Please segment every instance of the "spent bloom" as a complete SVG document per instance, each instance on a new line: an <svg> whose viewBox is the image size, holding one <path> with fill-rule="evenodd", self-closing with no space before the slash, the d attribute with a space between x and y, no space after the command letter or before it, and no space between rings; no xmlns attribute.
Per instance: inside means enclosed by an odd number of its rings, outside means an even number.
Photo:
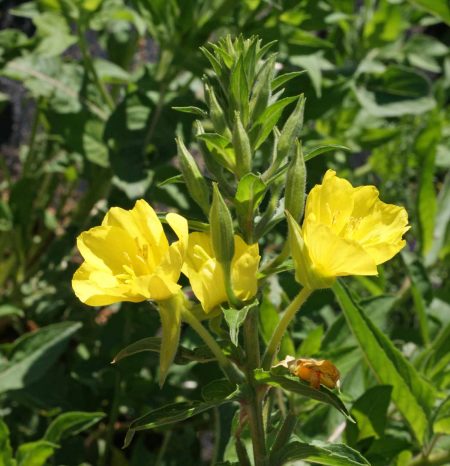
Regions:
<svg viewBox="0 0 450 466"><path fill-rule="evenodd" d="M337 177L333 170L328 170L325 175L322 184L314 187L307 198L304 221L301 228L288 213L289 235L290 245L296 271L296 280L305 287L312 289L331 287L336 277L351 275L377 275L377 265L385 262L390 259L404 247L406 241L402 239L403 234L409 229L407 213L403 207L385 203L379 200L379 191L373 186L353 187L347 180Z"/></svg>
<svg viewBox="0 0 450 466"><path fill-rule="evenodd" d="M161 223L152 207L144 200L138 200L131 210L114 207L108 211L101 225L84 232L77 238L77 245L84 261L73 276L72 285L76 295L84 303L93 306L100 306L122 301L140 302L148 299L160 301L173 297L180 289L178 282L188 241L188 225L186 219L179 215L171 213L166 216L167 222L178 237L178 241L169 244Z"/></svg>
<svg viewBox="0 0 450 466"><path fill-rule="evenodd" d="M209 312L216 306L228 300L224 282L224 274L221 266L214 254L211 238L210 234L199 232L190 233L186 256L182 271L189 279L193 292L200 302L205 312ZM257 272L260 258L258 244L247 245L238 235L234 235L234 254L231 264L231 282L234 293L240 300L247 300L255 296L257 289Z"/></svg>

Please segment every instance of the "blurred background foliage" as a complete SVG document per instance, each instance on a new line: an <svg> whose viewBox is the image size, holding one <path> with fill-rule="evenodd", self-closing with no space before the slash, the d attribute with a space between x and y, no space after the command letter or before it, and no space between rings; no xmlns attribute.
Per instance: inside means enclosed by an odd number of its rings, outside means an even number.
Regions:
<svg viewBox="0 0 450 466"><path fill-rule="evenodd" d="M450 450L450 239L450 7L447 0L295 0L39 0L24 2L4 0L0 14L0 386L0 464L37 465L188 465L208 464L218 458L233 459L234 452L226 448L233 425L233 404L206 412L174 427L140 433L129 448L120 450L129 422L147 411L175 400L198 398L202 387L219 373L214 364L175 365L163 390L158 387L158 354L144 353L111 365L112 358L127 344L144 337L158 335L160 322L146 304L120 304L96 311L77 302L69 284L80 259L75 250L75 238L81 231L98 224L109 206L131 207L142 196L161 211L176 211L205 222L202 212L189 198L177 167L175 135L182 135L194 154L198 148L193 142L195 118L210 126L205 115L175 111L172 107L205 107L201 76L210 74L210 64L198 48L227 34L259 35L265 44L274 40L278 66L284 73L297 73L286 84L286 95L306 95L305 123L302 138L305 149L326 145L346 146L349 150L337 150L314 158L308 165L308 187L315 185L329 166L356 184L377 184L385 201L406 206L412 226L406 252L381 269L379 278L357 277L347 282L359 295L371 318L439 392L441 405L434 406L430 442L424 447L414 438L409 425L391 403L391 386L377 384L331 293L315 293L282 346L284 353L331 358L343 375L342 395L359 423L347 425L329 407L299 398L296 402L303 439L342 440L365 455L374 466L424 464L412 459L423 449ZM262 318L269 323L297 288L292 276L284 273L274 278L266 292ZM264 244L267 255L285 241L285 225L280 224ZM194 348L199 342L189 329L183 330L183 343ZM265 339L271 326L260 330Z"/></svg>

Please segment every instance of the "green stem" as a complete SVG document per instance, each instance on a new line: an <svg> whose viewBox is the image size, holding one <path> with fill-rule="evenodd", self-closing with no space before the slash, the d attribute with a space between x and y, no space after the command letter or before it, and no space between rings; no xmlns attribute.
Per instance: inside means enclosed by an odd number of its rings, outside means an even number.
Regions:
<svg viewBox="0 0 450 466"><path fill-rule="evenodd" d="M172 430L167 430L164 434L162 443L160 449L159 449L157 457L155 461L154 466L160 466L162 463L165 454L172 434Z"/></svg>
<svg viewBox="0 0 450 466"><path fill-rule="evenodd" d="M267 347L263 360L263 367L265 370L269 370L272 364L277 352L282 339L287 329L289 324L299 309L306 301L312 292L313 290L307 288L303 288L286 309L275 330Z"/></svg>
<svg viewBox="0 0 450 466"><path fill-rule="evenodd" d="M258 325L258 308L253 308L248 312L247 317L244 323L244 344L246 356L246 373L249 389L247 400L247 409L248 419L252 442L255 466L268 466L269 464L265 439L265 432L262 412L263 408L262 397L259 396L255 382L253 373L256 368L260 367L260 355Z"/></svg>
<svg viewBox="0 0 450 466"><path fill-rule="evenodd" d="M450 451L448 452L443 452L435 453L427 457L423 457L422 455L411 460L408 466L441 466L448 465L450 461Z"/></svg>
<svg viewBox="0 0 450 466"><path fill-rule="evenodd" d="M242 383L242 376L232 364L229 359L227 359L222 350L213 337L201 323L191 312L186 309L182 309L182 319L191 326L195 332L199 335L215 356L222 370L227 378L231 381L237 384Z"/></svg>

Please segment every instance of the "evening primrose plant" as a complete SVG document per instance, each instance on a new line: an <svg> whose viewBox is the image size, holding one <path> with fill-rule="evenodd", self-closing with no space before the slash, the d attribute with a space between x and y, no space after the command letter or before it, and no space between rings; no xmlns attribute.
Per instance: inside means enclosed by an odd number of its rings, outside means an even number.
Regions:
<svg viewBox="0 0 450 466"><path fill-rule="evenodd" d="M309 443L302 438L295 413L289 406L283 412L270 395L275 391L282 397L302 396L334 407L347 422L354 422L339 394L340 371L332 361L305 358L298 354L278 357L281 342L297 312L315 289L333 288L341 305L346 308L353 306L355 316L359 311L348 289L337 281L338 277L353 275L376 275L378 265L389 260L405 246L403 236L409 227L405 208L381 202L375 186L354 187L330 169L324 174L322 184L315 186L306 197L306 162L314 156L331 148L323 147L304 154L300 141L305 101L303 95L283 96L283 85L300 73L276 74L276 53L269 53L272 44L263 45L257 38L244 39L227 37L203 50L213 69L204 79L206 108L178 107L179 111L192 113L200 117L195 126L202 162L188 150L180 135L177 139L179 164L189 194L205 214L205 219L187 219L175 213L159 216L146 200L138 200L130 211L111 207L101 225L81 234L77 245L84 261L73 276L73 288L80 301L92 306L103 306L122 301L147 301L160 313L162 340L150 337L132 344L117 355L116 361L141 351L158 351L160 355L160 385L163 385L172 364L185 358L196 362L216 361L225 376L203 387L203 399L179 402L156 409L131 423L125 441L127 446L137 431L159 427L189 418L201 412L230 402L239 406L224 464L280 465L308 459L319 464L348 465L369 465L361 454L344 444ZM264 348L260 332L263 317L260 303L264 288L273 275L292 269L299 286L297 295L276 321L270 338ZM288 237L278 251L268 253L266 238L279 222L288 223ZM182 324L190 325L206 346L189 351L179 346ZM279 125L284 109L290 105L294 108L283 125Z"/></svg>

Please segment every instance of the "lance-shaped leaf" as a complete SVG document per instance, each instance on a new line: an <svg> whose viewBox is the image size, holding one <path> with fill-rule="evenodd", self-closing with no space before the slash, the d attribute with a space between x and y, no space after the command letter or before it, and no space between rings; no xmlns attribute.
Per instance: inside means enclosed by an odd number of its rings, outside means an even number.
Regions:
<svg viewBox="0 0 450 466"><path fill-rule="evenodd" d="M59 443L61 439L70 436L75 435L89 428L105 416L105 413L101 412L66 412L56 417L49 425L43 439L53 443Z"/></svg>
<svg viewBox="0 0 450 466"><path fill-rule="evenodd" d="M393 386L392 399L411 427L419 442L423 442L428 432L430 416L435 397L435 392L433 388L416 370L393 344L388 337L373 324L355 302L346 287L338 280L332 288L343 311L349 327L356 338L369 366L380 383Z"/></svg>
<svg viewBox="0 0 450 466"><path fill-rule="evenodd" d="M331 466L370 466L370 463L358 452L343 444L326 444L318 441L313 445L295 441L288 444L283 449L279 450L273 459L271 464L276 465L291 464L295 461L304 460L317 464Z"/></svg>
<svg viewBox="0 0 450 466"><path fill-rule="evenodd" d="M337 150L346 151L348 152L352 150L351 149L345 146L341 145L329 144L330 145L326 145L318 146L312 149L308 152L304 154L304 161L308 161L321 154Z"/></svg>
<svg viewBox="0 0 450 466"><path fill-rule="evenodd" d="M202 391L205 401L190 401L173 403L154 410L137 419L131 423L124 442L124 449L130 444L134 436L135 432L145 430L151 429L174 423L183 421L210 409L235 400L239 398L239 391L236 386L232 386L229 382L221 379L222 380L210 382Z"/></svg>
<svg viewBox="0 0 450 466"><path fill-rule="evenodd" d="M116 363L130 356L143 352L155 352L160 353L161 349L161 338L157 337L148 337L139 340L129 345L118 353L113 359L112 363ZM214 356L206 345L197 348L193 350L183 347L179 345L174 361L177 364L187 364L193 361L203 363L210 362L215 360Z"/></svg>
<svg viewBox="0 0 450 466"><path fill-rule="evenodd" d="M228 308L230 309L223 309L224 317L229 327L230 337L232 343L236 346L238 346L239 329L243 324L250 309L259 305L257 301L253 303L240 309Z"/></svg>
<svg viewBox="0 0 450 466"><path fill-rule="evenodd" d="M299 394L308 398L331 405L341 412L346 417L351 421L353 421L346 407L337 394L322 385L319 390L312 387L307 383L301 380L297 377L291 375L287 368L280 366L272 368L270 371L265 371L261 369L256 369L254 373L255 379L258 384L264 384L280 388L287 391Z"/></svg>
<svg viewBox="0 0 450 466"><path fill-rule="evenodd" d="M184 305L184 297L180 294L168 300L158 302L162 329L162 335L160 355L160 360L159 383L162 388L169 369L173 361L178 348L181 328L181 312Z"/></svg>
<svg viewBox="0 0 450 466"><path fill-rule="evenodd" d="M43 466L47 464L47 459L52 456L55 451L59 446L55 444L44 440L40 440L35 442L25 443L19 446L16 456L17 466Z"/></svg>

